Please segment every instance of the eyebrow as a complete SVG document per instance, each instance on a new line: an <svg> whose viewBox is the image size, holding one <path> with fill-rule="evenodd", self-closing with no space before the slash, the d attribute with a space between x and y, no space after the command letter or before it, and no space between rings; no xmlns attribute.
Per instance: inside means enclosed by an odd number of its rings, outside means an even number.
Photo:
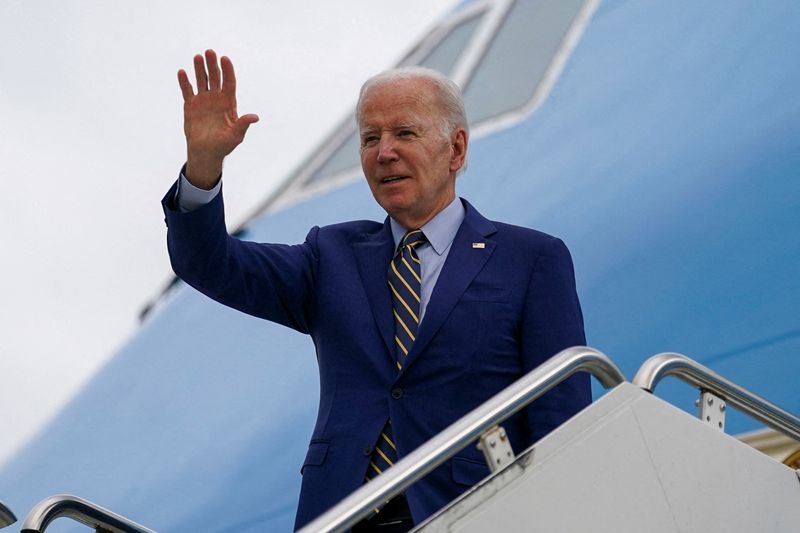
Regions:
<svg viewBox="0 0 800 533"><path fill-rule="evenodd" d="M402 129L420 129L420 126L418 124L411 122L404 122L392 126L389 128L393 130ZM365 133L370 133L376 131L381 128L376 128L372 126L366 126L360 130L362 134Z"/></svg>
<svg viewBox="0 0 800 533"><path fill-rule="evenodd" d="M422 130L422 127L416 123L410 122L406 122L394 125L390 129L394 131L407 129L414 130ZM362 138L368 135L374 134L376 132L380 129L372 126L367 126L360 130L359 135Z"/></svg>

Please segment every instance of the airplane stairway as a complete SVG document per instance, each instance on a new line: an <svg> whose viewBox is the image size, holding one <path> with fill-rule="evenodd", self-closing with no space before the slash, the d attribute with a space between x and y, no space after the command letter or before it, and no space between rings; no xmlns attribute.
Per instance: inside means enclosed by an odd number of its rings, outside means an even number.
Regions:
<svg viewBox="0 0 800 533"><path fill-rule="evenodd" d="M630 383L622 383L502 470L480 484L416 530L423 532L551 531L566 532L605 531L624 532L800 532L800 479L795 471L713 427L689 415Z"/></svg>
<svg viewBox="0 0 800 533"><path fill-rule="evenodd" d="M413 530L417 532L579 532L594 531L674 533L703 532L800 532L800 473L723 432L726 409L733 407L796 440L800 440L800 419L679 354L663 354L647 360L630 384L606 356L590 348L578 347L565 350L466 416L303 529L302 533L346 530L376 504L398 493L478 437L491 468L496 463L494 471L476 486ZM590 371L610 391L545 438L516 456L502 444L502 430L496 424L578 370ZM700 389L700 419L692 416L655 396L651 391L666 375L676 377Z"/></svg>

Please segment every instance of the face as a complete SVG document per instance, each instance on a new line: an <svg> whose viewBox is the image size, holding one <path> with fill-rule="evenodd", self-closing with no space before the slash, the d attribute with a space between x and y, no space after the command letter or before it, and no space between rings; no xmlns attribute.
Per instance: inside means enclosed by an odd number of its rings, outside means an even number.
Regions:
<svg viewBox="0 0 800 533"><path fill-rule="evenodd" d="M459 128L448 137L443 136L434 86L427 80L403 80L373 87L362 98L361 114L359 125L361 140L361 158L362 168L374 197L384 210L407 229L419 228L455 199L455 176L465 160L467 139L465 130Z"/></svg>

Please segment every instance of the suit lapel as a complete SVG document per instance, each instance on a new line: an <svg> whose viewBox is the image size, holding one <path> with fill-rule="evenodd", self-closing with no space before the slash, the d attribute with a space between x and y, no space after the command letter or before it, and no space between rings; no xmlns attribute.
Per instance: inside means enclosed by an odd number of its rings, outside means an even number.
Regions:
<svg viewBox="0 0 800 533"><path fill-rule="evenodd" d="M465 218L455 237L429 302L416 339L400 374L405 372L423 350L438 331L464 292L486 263L496 247L496 243L486 238L497 231L495 226L476 211L469 203L462 199L466 209ZM484 243L484 248L474 248L472 243Z"/></svg>
<svg viewBox="0 0 800 533"><path fill-rule="evenodd" d="M391 298L387 283L387 273L394 246L390 225L387 219L382 230L375 234L366 235L364 240L353 245L353 247L362 281L376 324L390 356L394 357L394 327Z"/></svg>

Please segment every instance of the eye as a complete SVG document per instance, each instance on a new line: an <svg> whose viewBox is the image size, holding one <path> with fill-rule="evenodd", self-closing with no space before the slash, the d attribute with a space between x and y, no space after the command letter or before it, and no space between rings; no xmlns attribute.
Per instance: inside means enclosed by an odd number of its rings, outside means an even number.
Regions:
<svg viewBox="0 0 800 533"><path fill-rule="evenodd" d="M362 146L369 146L373 145L377 142L378 138L377 136L373 135L367 135L363 137L362 138Z"/></svg>
<svg viewBox="0 0 800 533"><path fill-rule="evenodd" d="M400 130L398 133L398 137L405 138L414 136L416 134L411 130Z"/></svg>

